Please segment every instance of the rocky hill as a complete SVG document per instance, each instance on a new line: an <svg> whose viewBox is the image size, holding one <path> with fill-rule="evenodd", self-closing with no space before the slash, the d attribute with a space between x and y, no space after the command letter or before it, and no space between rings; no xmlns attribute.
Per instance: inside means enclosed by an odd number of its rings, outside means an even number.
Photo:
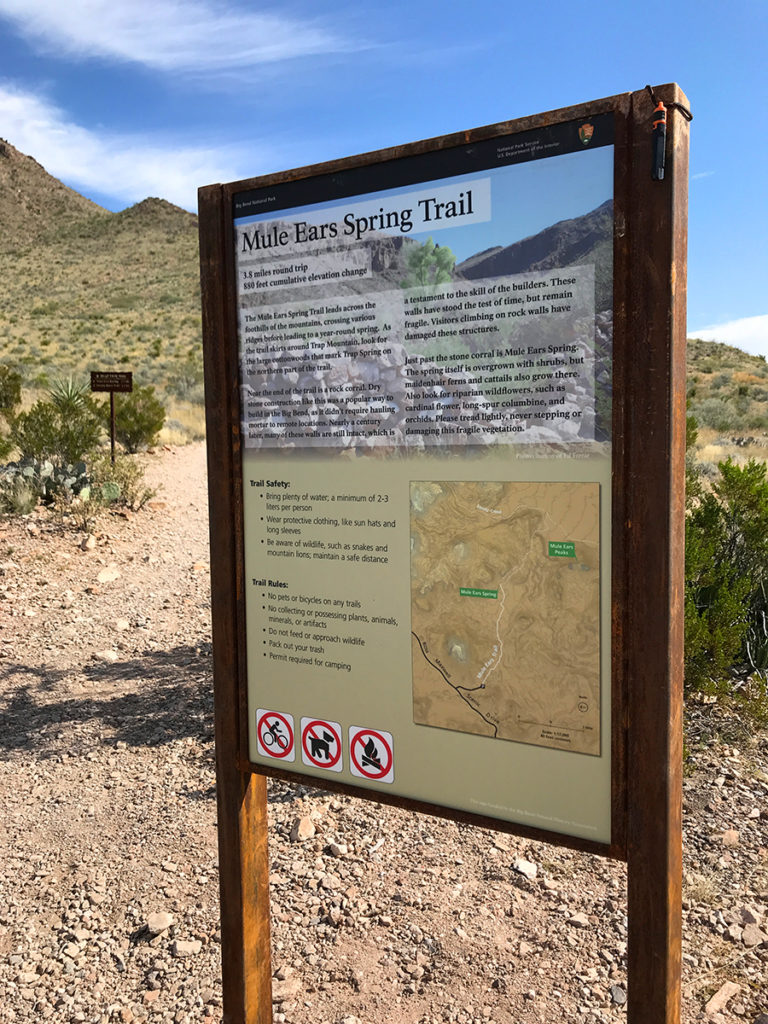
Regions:
<svg viewBox="0 0 768 1024"><path fill-rule="evenodd" d="M55 231L63 226L90 219L106 213L101 207L64 185L50 174L33 158L22 153L5 140L0 139L0 253L17 252L44 238L53 225Z"/></svg>
<svg viewBox="0 0 768 1024"><path fill-rule="evenodd" d="M4 142L0 151L0 275L4 283L0 298L0 358L23 376L28 397L60 376L86 380L89 370L132 369L137 385L155 385L170 413L168 440L182 441L203 435L202 355L197 226L196 216L162 199L149 198L119 213L108 212L60 183L32 159Z"/></svg>

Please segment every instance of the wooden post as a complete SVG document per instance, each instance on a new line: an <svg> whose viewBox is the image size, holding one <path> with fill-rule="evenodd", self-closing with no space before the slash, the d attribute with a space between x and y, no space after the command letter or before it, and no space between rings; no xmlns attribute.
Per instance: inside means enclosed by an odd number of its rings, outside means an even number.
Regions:
<svg viewBox="0 0 768 1024"><path fill-rule="evenodd" d="M236 353L230 341L237 336L228 304L226 244L228 220L220 185L199 190L204 337L214 339L219 351L214 359L206 348L205 373L206 393L215 705L215 724L223 982L224 1024L272 1024L266 779L247 769L245 681L244 654L237 640L245 633L241 622L243 585L242 567L237 556L242 520Z"/></svg>
<svg viewBox="0 0 768 1024"><path fill-rule="evenodd" d="M669 110L666 175L662 182L651 179L651 116L654 106L647 92L633 93L630 121L631 159L627 359L623 386L627 427L625 455L626 507L633 511L624 529L628 567L624 637L627 672L628 745L628 1024L680 1024L682 850L681 845L684 532L686 242L688 155L688 125L679 112ZM689 103L676 86L662 86L655 90L664 103Z"/></svg>
<svg viewBox="0 0 768 1024"><path fill-rule="evenodd" d="M115 439L116 435L115 412L115 408L114 391L110 391L110 429L111 451L111 464L115 465Z"/></svg>

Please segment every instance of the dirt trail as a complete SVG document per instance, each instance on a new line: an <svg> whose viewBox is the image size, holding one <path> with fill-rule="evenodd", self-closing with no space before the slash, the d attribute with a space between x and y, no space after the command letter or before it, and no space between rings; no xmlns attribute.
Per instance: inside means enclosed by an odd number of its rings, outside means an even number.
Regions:
<svg viewBox="0 0 768 1024"><path fill-rule="evenodd" d="M93 550L82 548L83 535L62 531L43 513L0 526L0 798L5 815L0 837L0 1022L219 1021L221 1014L205 454L199 445L147 456L147 475L162 488L149 508L129 518L111 517L100 523ZM271 794L274 1020L299 1024L408 1024L611 1021L625 1017L626 908L622 865L298 787L274 785ZM727 722L728 745L712 737L694 745L686 781L685 1021L754 1022L768 1007L768 737L745 738ZM704 1004L727 980L737 985L721 1012L705 1014ZM715 728L703 711L697 735Z"/></svg>

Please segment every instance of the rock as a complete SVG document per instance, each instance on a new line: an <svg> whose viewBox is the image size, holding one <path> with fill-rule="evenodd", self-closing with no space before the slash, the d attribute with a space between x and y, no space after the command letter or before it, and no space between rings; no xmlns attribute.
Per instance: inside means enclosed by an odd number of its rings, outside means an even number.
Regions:
<svg viewBox="0 0 768 1024"><path fill-rule="evenodd" d="M304 816L295 821L290 834L291 841L296 842L303 842L314 837L316 833L316 828L310 817Z"/></svg>
<svg viewBox="0 0 768 1024"><path fill-rule="evenodd" d="M768 1024L768 1013L760 1013L758 1017L754 1020L753 1024Z"/></svg>
<svg viewBox="0 0 768 1024"><path fill-rule="evenodd" d="M273 979L272 984L272 1003L281 1003L297 997L303 988L300 980L296 978L289 978L284 980L279 980Z"/></svg>
<svg viewBox="0 0 768 1024"><path fill-rule="evenodd" d="M130 629L130 622L126 619L118 619L115 624L115 628L119 631L124 631Z"/></svg>
<svg viewBox="0 0 768 1024"><path fill-rule="evenodd" d="M728 829L723 833L721 838L724 846L729 847L735 847L739 845L740 835L738 831L734 829Z"/></svg>
<svg viewBox="0 0 768 1024"><path fill-rule="evenodd" d="M568 924L578 928L588 928L590 924L588 917L582 911L568 918Z"/></svg>
<svg viewBox="0 0 768 1024"><path fill-rule="evenodd" d="M75 600L75 596L73 590L67 589L62 593L61 598L61 607L65 609L70 609L73 605Z"/></svg>
<svg viewBox="0 0 768 1024"><path fill-rule="evenodd" d="M739 909L739 917L742 924L747 925L751 924L759 926L762 924L762 916L756 912L753 908L746 906Z"/></svg>
<svg viewBox="0 0 768 1024"><path fill-rule="evenodd" d="M184 940L175 940L172 944L171 951L174 956L178 958L195 955L199 954L202 948L202 942L198 940L182 941Z"/></svg>
<svg viewBox="0 0 768 1024"><path fill-rule="evenodd" d="M154 936L159 935L166 931L174 922L172 915L164 911L160 911L149 915L146 924L147 931Z"/></svg>
<svg viewBox="0 0 768 1024"><path fill-rule="evenodd" d="M112 582L120 578L121 574L116 565L111 564L99 572L97 576L97 583L103 583Z"/></svg>
<svg viewBox="0 0 768 1024"><path fill-rule="evenodd" d="M328 849L329 854L334 857L342 857L346 855L348 851L348 847L344 844L330 843Z"/></svg>
<svg viewBox="0 0 768 1024"><path fill-rule="evenodd" d="M527 860L518 857L513 864L513 870L517 873L522 875L529 880L534 880L537 876L538 870L535 864Z"/></svg>
<svg viewBox="0 0 768 1024"><path fill-rule="evenodd" d="M95 652L94 657L98 660L103 662L112 664L118 661L119 657L118 653L112 650L102 650L104 651Z"/></svg>
<svg viewBox="0 0 768 1024"><path fill-rule="evenodd" d="M766 941L768 937L755 924L749 924L744 927L741 938L743 944L749 948L755 947L760 945Z"/></svg>
<svg viewBox="0 0 768 1024"><path fill-rule="evenodd" d="M95 536L93 534L89 534L86 538L83 539L80 546L83 551L91 551L95 549L97 545L97 541Z"/></svg>
<svg viewBox="0 0 768 1024"><path fill-rule="evenodd" d="M621 986L613 985L610 989L610 994L612 1002L616 1005L624 1005L627 1000L627 993Z"/></svg>
<svg viewBox="0 0 768 1024"><path fill-rule="evenodd" d="M740 986L730 981L726 981L721 987L711 998L707 1003L705 1007L705 1012L709 1015L713 1015L720 1012L726 1006L730 999L740 991Z"/></svg>

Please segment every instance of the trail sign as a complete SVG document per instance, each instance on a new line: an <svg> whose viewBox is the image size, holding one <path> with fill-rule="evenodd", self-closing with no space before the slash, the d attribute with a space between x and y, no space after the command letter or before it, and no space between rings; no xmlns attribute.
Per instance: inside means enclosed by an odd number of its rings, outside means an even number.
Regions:
<svg viewBox="0 0 768 1024"><path fill-rule="evenodd" d="M133 388L132 372L91 371L90 378L90 384L91 392L110 392L110 426L111 460L113 466L115 461L115 436L116 432L115 415L115 403L114 396L115 392L124 393L131 393Z"/></svg>
<svg viewBox="0 0 768 1024"><path fill-rule="evenodd" d="M225 1016L238 1024L265 1024L271 1018L265 777L272 776L628 861L628 1024L678 1024L680 1012L682 616L685 419L685 300L688 132L683 93L672 84L338 161L199 190L209 478ZM273 734L282 721L264 707L280 707L291 728L291 759ZM659 102L669 110L664 148L654 125ZM295 759L292 721L301 721L301 759ZM331 740L307 710L322 707ZM386 723L387 732L354 723Z"/></svg>

